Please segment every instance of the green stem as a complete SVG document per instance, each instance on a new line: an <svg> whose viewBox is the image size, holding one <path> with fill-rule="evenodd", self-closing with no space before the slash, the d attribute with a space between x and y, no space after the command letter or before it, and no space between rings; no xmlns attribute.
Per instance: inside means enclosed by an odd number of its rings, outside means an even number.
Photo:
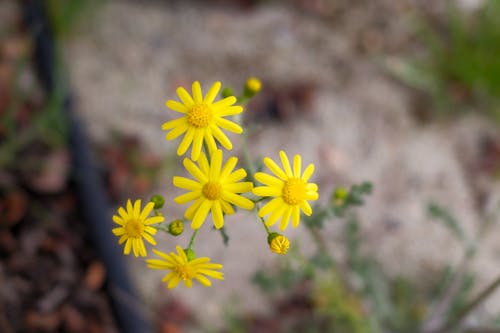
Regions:
<svg viewBox="0 0 500 333"><path fill-rule="evenodd" d="M211 161L211 157L208 146L205 140L203 140L203 146L205 153L205 154L207 157L208 162L210 163Z"/></svg>
<svg viewBox="0 0 500 333"><path fill-rule="evenodd" d="M194 230L194 231L192 235L188 246L187 249L191 249L192 250L193 245L197 235L199 229L198 229Z"/></svg>
<svg viewBox="0 0 500 333"><path fill-rule="evenodd" d="M454 332L456 327L460 324L465 317L469 314L488 297L500 286L500 275L495 280L473 299L469 304L464 307L454 319L447 323L443 329L438 332Z"/></svg>
<svg viewBox="0 0 500 333"><path fill-rule="evenodd" d="M263 218L264 217L260 217L259 215L259 218L261 221L268 235L272 232L270 231L268 226L266 224Z"/></svg>

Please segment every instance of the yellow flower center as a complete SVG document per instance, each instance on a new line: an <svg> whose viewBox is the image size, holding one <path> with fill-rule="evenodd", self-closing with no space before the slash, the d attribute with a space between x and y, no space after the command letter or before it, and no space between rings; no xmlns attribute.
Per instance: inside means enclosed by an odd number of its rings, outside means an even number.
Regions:
<svg viewBox="0 0 500 333"><path fill-rule="evenodd" d="M282 191L282 195L283 199L287 204L292 205L297 205L305 199L306 191L306 183L302 180L298 178L290 178L285 184Z"/></svg>
<svg viewBox="0 0 500 333"><path fill-rule="evenodd" d="M220 198L222 193L222 189L220 184L218 183L213 183L209 182L203 186L202 192L205 197L210 200L216 200Z"/></svg>
<svg viewBox="0 0 500 333"><path fill-rule="evenodd" d="M187 114L187 119L188 123L194 127L199 128L203 128L207 127L210 123L213 117L213 113L209 106L205 104L197 104L191 108L191 109Z"/></svg>
<svg viewBox="0 0 500 333"><path fill-rule="evenodd" d="M142 235L144 231L144 226L142 222L141 224L141 221L137 219L130 219L125 226L125 229L129 237L134 238L140 238Z"/></svg>
<svg viewBox="0 0 500 333"><path fill-rule="evenodd" d="M190 269L189 265L177 265L174 270L177 275L183 280L193 279L193 274L192 269Z"/></svg>

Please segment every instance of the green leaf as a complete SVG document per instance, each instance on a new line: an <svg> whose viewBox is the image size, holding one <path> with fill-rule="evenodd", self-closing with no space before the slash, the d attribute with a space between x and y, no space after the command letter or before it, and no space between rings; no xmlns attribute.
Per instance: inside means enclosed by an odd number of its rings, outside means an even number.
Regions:
<svg viewBox="0 0 500 333"><path fill-rule="evenodd" d="M428 206L428 214L433 218L443 223L443 225L449 229L455 237L459 239L460 241L465 242L466 240L465 233L456 219L453 215L445 209L435 203L430 203Z"/></svg>

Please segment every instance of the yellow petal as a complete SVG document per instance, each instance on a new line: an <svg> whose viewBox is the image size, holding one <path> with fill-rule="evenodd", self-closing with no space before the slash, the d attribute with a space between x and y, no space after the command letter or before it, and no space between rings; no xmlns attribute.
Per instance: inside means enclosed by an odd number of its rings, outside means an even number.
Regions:
<svg viewBox="0 0 500 333"><path fill-rule="evenodd" d="M288 206L284 212L280 223L280 230L285 230L289 222L292 212L293 207L289 206Z"/></svg>
<svg viewBox="0 0 500 333"><path fill-rule="evenodd" d="M305 215L310 216L312 213L312 209L310 205L307 201L306 202L305 200L300 203L300 206Z"/></svg>
<svg viewBox="0 0 500 333"><path fill-rule="evenodd" d="M216 97L221 87L221 83L220 81L216 81L211 87L207 93L205 97L203 102L207 104L211 104L214 100Z"/></svg>
<svg viewBox="0 0 500 333"><path fill-rule="evenodd" d="M230 150L232 149L232 144L228 138L220 129L220 128L213 124L210 127L215 138L216 139L217 139L225 149Z"/></svg>
<svg viewBox="0 0 500 333"><path fill-rule="evenodd" d="M157 244L154 238L148 234L144 233L143 235L144 239L150 243L150 244L154 246L157 245Z"/></svg>
<svg viewBox="0 0 500 333"><path fill-rule="evenodd" d="M187 288L191 288L192 286L192 279L188 278L183 280L185 285Z"/></svg>
<svg viewBox="0 0 500 333"><path fill-rule="evenodd" d="M278 208L280 206L284 205L284 203L281 197L277 197L279 198L274 198L268 202L263 206L262 206L258 212L258 216L262 217L267 215Z"/></svg>
<svg viewBox="0 0 500 333"><path fill-rule="evenodd" d="M186 132L187 131L189 127L188 127L187 123L183 123L185 124L180 124L180 125L174 128L166 134L165 139L166 137L166 140L170 141L175 139Z"/></svg>
<svg viewBox="0 0 500 333"><path fill-rule="evenodd" d="M264 196L262 197L272 196L276 197L277 196L281 196L283 190L277 187L259 186L261 187L256 187L252 189L253 194L257 195L258 196Z"/></svg>
<svg viewBox="0 0 500 333"><path fill-rule="evenodd" d="M139 245L138 243L139 239L134 239L136 238L132 239L132 247L133 253L135 257L139 257Z"/></svg>
<svg viewBox="0 0 500 333"><path fill-rule="evenodd" d="M187 131L185 136L183 138L177 150L177 154L180 156L184 154L192 143L195 131L195 129L190 127Z"/></svg>
<svg viewBox="0 0 500 333"><path fill-rule="evenodd" d="M209 269L200 269L199 272L203 274L216 279L222 280L224 279L223 274L224 273L216 271ZM218 269L222 268L222 265L216 264L212 264L215 266L221 266L216 268Z"/></svg>
<svg viewBox="0 0 500 333"><path fill-rule="evenodd" d="M269 169L272 172L281 179L285 181L289 179L288 178L284 171L271 159L269 157L265 157L263 161L264 161L264 163Z"/></svg>
<svg viewBox="0 0 500 333"><path fill-rule="evenodd" d="M207 182L208 180L208 175L204 174L198 167L194 162L186 158L183 160L183 164L186 169L198 182L203 183Z"/></svg>
<svg viewBox="0 0 500 333"><path fill-rule="evenodd" d="M210 168L208 160L205 154L205 153L202 152L200 155L199 159L197 161L199 167L202 173L207 176L207 180Z"/></svg>
<svg viewBox="0 0 500 333"><path fill-rule="evenodd" d="M284 186L284 182L278 178L262 172L257 172L254 176L255 179L261 183L265 184L265 185L277 187L281 188Z"/></svg>
<svg viewBox="0 0 500 333"><path fill-rule="evenodd" d="M247 175L246 171L244 169L240 168L235 171L225 178L225 183L235 183L246 177Z"/></svg>
<svg viewBox="0 0 500 333"><path fill-rule="evenodd" d="M202 129L196 129L195 132L193 141L193 145L191 151L191 158L193 161L197 161L200 155L202 148L204 134L204 130Z"/></svg>
<svg viewBox="0 0 500 333"><path fill-rule="evenodd" d="M201 86L198 80L192 83L192 91L193 97L195 104L201 104L203 101Z"/></svg>
<svg viewBox="0 0 500 333"><path fill-rule="evenodd" d="M118 210L118 212L120 216L123 220L127 220L129 219L129 215L123 207L119 207Z"/></svg>
<svg viewBox="0 0 500 333"><path fill-rule="evenodd" d="M195 214L202 202L206 200L205 198L201 197L195 201L191 206L187 208L184 215L186 219L192 220Z"/></svg>
<svg viewBox="0 0 500 333"><path fill-rule="evenodd" d="M126 206L127 208L127 213L129 217L134 217L133 211L134 212L131 200L129 199L128 198Z"/></svg>
<svg viewBox="0 0 500 333"><path fill-rule="evenodd" d="M201 191L192 191L194 192L189 192L179 196L174 199L174 202L178 204L184 204L190 201L192 201L200 197L201 197Z"/></svg>
<svg viewBox="0 0 500 333"><path fill-rule="evenodd" d="M164 123L162 126L162 130L167 130L171 129L187 124L186 118L185 117L181 117Z"/></svg>
<svg viewBox="0 0 500 333"><path fill-rule="evenodd" d="M194 278L198 280L201 284L207 287L210 287L211 285L211 284L210 280L203 276L204 275L197 274Z"/></svg>
<svg viewBox="0 0 500 333"><path fill-rule="evenodd" d="M317 184L313 183L308 183L306 186L306 190L309 191L317 191L318 189L318 188Z"/></svg>
<svg viewBox="0 0 500 333"><path fill-rule="evenodd" d="M112 228L112 233L116 236L120 236L125 234L126 232L126 230L122 227Z"/></svg>
<svg viewBox="0 0 500 333"><path fill-rule="evenodd" d="M169 282L168 281L167 288L170 289L175 288L178 284L180 281L180 277L176 275L173 275Z"/></svg>
<svg viewBox="0 0 500 333"><path fill-rule="evenodd" d="M128 234L125 234L121 236L118 242L119 245L120 243L120 245L124 243L128 238Z"/></svg>
<svg viewBox="0 0 500 333"><path fill-rule="evenodd" d="M306 192L305 200L306 199L307 200L317 200L319 197L318 193L314 191L310 191Z"/></svg>
<svg viewBox="0 0 500 333"><path fill-rule="evenodd" d="M282 216L284 212L288 207L288 206L284 204L277 207L276 208L271 214L269 218L266 220L266 224L267 226L271 226L275 224L280 216Z"/></svg>
<svg viewBox="0 0 500 333"><path fill-rule="evenodd" d="M289 160L286 154L282 149L279 153L281 161L283 166L283 170L284 170L288 178L292 178L293 176L292 170L290 165Z"/></svg>
<svg viewBox="0 0 500 333"><path fill-rule="evenodd" d="M199 182L183 177L178 176L174 176L173 179L173 183L176 187L192 191L201 190L202 186Z"/></svg>
<svg viewBox="0 0 500 333"><path fill-rule="evenodd" d="M139 246L139 254L140 256L145 257L147 255L147 251L143 241L142 239L139 239L138 238L137 243Z"/></svg>
<svg viewBox="0 0 500 333"><path fill-rule="evenodd" d="M220 173L219 180L222 182L224 182L225 178L231 173L236 165L238 160L236 157L233 156L229 158L222 169L222 170Z"/></svg>
<svg viewBox="0 0 500 333"><path fill-rule="evenodd" d="M299 178L301 177L301 174L302 160L300 155L296 155L294 156L293 167L293 173L294 177Z"/></svg>
<svg viewBox="0 0 500 333"><path fill-rule="evenodd" d="M243 193L248 192L252 190L253 184L250 182L241 182L237 183L225 184L224 183L223 188L226 190L233 193Z"/></svg>
<svg viewBox="0 0 500 333"><path fill-rule="evenodd" d="M209 180L214 181L218 180L221 168L223 156L222 151L221 149L215 151L213 155L211 157Z"/></svg>
<svg viewBox="0 0 500 333"><path fill-rule="evenodd" d="M224 224L224 221L222 209L220 204L218 201L214 201L212 206L211 209L212 216L215 228L218 229L222 228Z"/></svg>
<svg viewBox="0 0 500 333"><path fill-rule="evenodd" d="M132 239L128 238L125 243L124 252L125 255L128 255L130 253L132 246Z"/></svg>
<svg viewBox="0 0 500 333"><path fill-rule="evenodd" d="M237 101L236 97L232 96L229 96L225 98L212 104L212 109L218 114L224 110L225 109L229 107Z"/></svg>
<svg viewBox="0 0 500 333"><path fill-rule="evenodd" d="M145 206L141 213L140 214L139 219L142 220L146 219L147 217L151 212L154 207L154 203L152 202L148 202Z"/></svg>
<svg viewBox="0 0 500 333"><path fill-rule="evenodd" d="M243 131L242 127L235 123L229 120L222 118L216 118L215 123L216 121L216 124L225 129L229 131L237 134L241 134Z"/></svg>
<svg viewBox="0 0 500 333"><path fill-rule="evenodd" d="M305 172L301 175L303 176L300 178L306 182L309 180L312 175L314 171L314 163L313 165L312 163L308 165L304 171Z"/></svg>
<svg viewBox="0 0 500 333"><path fill-rule="evenodd" d="M220 108L218 109L216 114L221 117L229 116L239 114L243 112L243 107L239 106L231 106L224 108Z"/></svg>
<svg viewBox="0 0 500 333"><path fill-rule="evenodd" d="M253 209L254 205L254 202L244 197L227 191L223 191L222 195L222 199L223 199L241 208L249 210Z"/></svg>
<svg viewBox="0 0 500 333"><path fill-rule="evenodd" d="M113 215L112 219L113 221L114 222L119 225L123 225L122 226L125 224L122 218L116 215Z"/></svg>
<svg viewBox="0 0 500 333"><path fill-rule="evenodd" d="M178 102L179 101L171 100L167 100L165 104L166 106L174 111L182 113L184 113L188 112L189 109L183 104Z"/></svg>
<svg viewBox="0 0 500 333"><path fill-rule="evenodd" d="M208 146L209 154L213 154L213 153L217 148L217 146L214 137L210 128L211 127L206 127L204 133L204 138L207 145Z"/></svg>
<svg viewBox="0 0 500 333"><path fill-rule="evenodd" d="M140 217L141 209L141 200L139 199L135 201L133 209L134 214L132 215L136 218L138 218Z"/></svg>
<svg viewBox="0 0 500 333"><path fill-rule="evenodd" d="M197 210L193 218L191 226L194 229L199 229L205 220L210 209L212 205L212 201L208 200L204 200L200 206Z"/></svg>
<svg viewBox="0 0 500 333"><path fill-rule="evenodd" d="M223 212L227 215L231 215L235 213L235 212L232 206L227 202L223 200L220 200L219 202L221 205Z"/></svg>
<svg viewBox="0 0 500 333"><path fill-rule="evenodd" d="M184 105L188 108L190 108L194 105L194 101L193 100L189 94L183 87L180 87L176 89L176 92L179 97Z"/></svg>
<svg viewBox="0 0 500 333"><path fill-rule="evenodd" d="M147 225L151 225L160 223L164 221L164 217L162 216L155 216L148 218L144 220L144 224Z"/></svg>

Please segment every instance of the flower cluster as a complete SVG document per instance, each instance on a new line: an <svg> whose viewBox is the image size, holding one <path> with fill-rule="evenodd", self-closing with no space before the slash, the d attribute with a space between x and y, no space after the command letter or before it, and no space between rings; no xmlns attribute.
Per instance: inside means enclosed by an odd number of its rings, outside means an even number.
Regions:
<svg viewBox="0 0 500 333"><path fill-rule="evenodd" d="M147 251L144 240L153 246L157 245L153 237L159 229L175 236L180 235L185 229L184 223L190 223L192 236L186 249L176 244L176 253L165 253L155 249L151 250L158 258L146 260L148 267L167 271L163 279L168 288L174 288L182 281L189 289L194 279L206 286L212 286L209 278L223 280L222 265L210 262L209 257L197 257L193 249L198 232L210 215L215 229L223 228L226 217L235 213L237 209L254 211L266 230L269 248L273 253L286 254L291 242L283 235L269 229L279 221L279 230L284 231L291 221L294 228L300 224L301 213L312 215L312 209L308 201L318 200L318 185L309 182L314 170L314 164L309 164L302 170L302 157L296 154L291 161L284 151L279 152L280 165L268 156L262 160L270 172L257 172L250 179L247 170L253 169L249 165L238 168L238 158L230 155L225 161L223 149L230 151L233 147L227 132L241 134L243 129L234 117L244 111L243 104L260 91L262 82L255 78L248 78L240 97L232 96L232 90L228 88L223 89L220 100L216 100L222 86L220 82L215 82L204 96L200 83L196 80L192 85L191 94L182 86L176 90L179 100L167 100L166 106L181 116L163 124L162 129L166 131L166 140L171 141L180 138L177 153L181 157L190 149L190 156L182 160L189 177L173 176L173 185L186 191L173 200L178 205L188 204L182 219L176 218L164 226L164 217L160 211L164 203L163 197L156 195L141 210L141 200L128 201L125 208L120 207L112 219L118 226L111 231L119 238L118 244L124 244L124 255L132 253L137 257L147 257Z"/></svg>

